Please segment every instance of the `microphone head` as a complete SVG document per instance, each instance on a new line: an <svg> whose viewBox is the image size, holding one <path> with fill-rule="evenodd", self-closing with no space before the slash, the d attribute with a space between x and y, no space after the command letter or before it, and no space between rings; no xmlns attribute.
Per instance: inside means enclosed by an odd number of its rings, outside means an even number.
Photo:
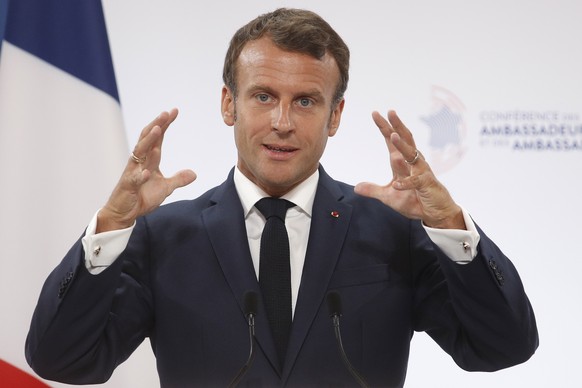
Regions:
<svg viewBox="0 0 582 388"><path fill-rule="evenodd" d="M336 291L331 291L327 293L327 302L330 315L330 317L337 316L341 316L342 314L342 308L341 299L339 293Z"/></svg>
<svg viewBox="0 0 582 388"><path fill-rule="evenodd" d="M258 294L254 291L249 290L244 293L243 298L243 303L245 316L251 315L257 315L258 298Z"/></svg>

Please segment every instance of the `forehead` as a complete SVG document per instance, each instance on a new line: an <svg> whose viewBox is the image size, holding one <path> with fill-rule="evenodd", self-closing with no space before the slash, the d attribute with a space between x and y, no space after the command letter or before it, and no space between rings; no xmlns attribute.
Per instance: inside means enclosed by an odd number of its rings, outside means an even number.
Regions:
<svg viewBox="0 0 582 388"><path fill-rule="evenodd" d="M237 61L236 71L237 75L237 88L242 91L247 87L265 83L271 87L279 85L289 87L293 86L315 88L327 97L331 98L339 81L339 68L334 58L327 53L320 59L316 58L304 53L286 51L276 46L268 36L246 43Z"/></svg>

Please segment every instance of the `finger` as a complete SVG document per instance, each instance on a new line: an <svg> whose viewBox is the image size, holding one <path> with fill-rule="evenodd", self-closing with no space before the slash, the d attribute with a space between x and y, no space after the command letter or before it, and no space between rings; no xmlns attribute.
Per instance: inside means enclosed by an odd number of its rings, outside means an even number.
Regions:
<svg viewBox="0 0 582 388"><path fill-rule="evenodd" d="M394 131L389 121L378 112L374 111L372 114L372 117L375 123L378 127L385 138L388 142L390 136Z"/></svg>
<svg viewBox="0 0 582 388"><path fill-rule="evenodd" d="M158 122L144 138L137 144L140 144L140 149L146 153L147 158L153 162L152 164L158 165L161 158L161 149L164 137L166 131L178 116L178 109L174 108L168 112L163 112L158 118Z"/></svg>
<svg viewBox="0 0 582 388"><path fill-rule="evenodd" d="M143 164L141 167L144 168L151 165L156 163L156 159L158 159L153 151L157 144L159 148L160 144L161 146L162 129L157 125L152 128L150 132L138 141L138 143L136 144L132 153L138 158L143 160L143 163L140 163L134 160L130 156L130 161L138 165Z"/></svg>
<svg viewBox="0 0 582 388"><path fill-rule="evenodd" d="M403 159L407 163L408 167L414 165L424 159L419 152L418 156L417 155L418 151L415 146L410 144L403 140L401 136L397 133L393 133L390 138L391 142L394 146L402 155Z"/></svg>
<svg viewBox="0 0 582 388"><path fill-rule="evenodd" d="M162 111L162 112L143 128L138 139L138 143L140 141L148 135L155 126L160 126L164 124L167 119L169 115L169 113L165 111Z"/></svg>
<svg viewBox="0 0 582 388"><path fill-rule="evenodd" d="M155 118L148 124L143 128L138 139L138 143L147 136L148 136L151 131L158 125L162 130L163 133L176 118L178 114L178 110L175 108L169 111L171 112L163 111Z"/></svg>
<svg viewBox="0 0 582 388"><path fill-rule="evenodd" d="M397 135L394 131L389 121L378 112L374 111L372 114L372 118L384 137L390 156L390 161L393 177L406 176L410 173L410 170L403 160L404 158L402 155L394 145L391 139L392 135Z"/></svg>
<svg viewBox="0 0 582 388"><path fill-rule="evenodd" d="M398 134L405 142L411 145L411 147L416 148L415 142L411 131L406 127L397 114L394 110L388 110L388 120L394 132Z"/></svg>
<svg viewBox="0 0 582 388"><path fill-rule="evenodd" d="M417 190L421 189L425 186L427 182L427 177L423 174L418 175L412 175L408 177L399 179L393 181L392 186L395 189L400 191L409 190Z"/></svg>
<svg viewBox="0 0 582 388"><path fill-rule="evenodd" d="M167 130L177 117L178 115L178 109L173 108L168 114L166 121L160 126L161 134L153 139L153 143L150 147L149 153L152 154L152 162L156 165L156 169L159 164L161 159L162 147L164 136Z"/></svg>
<svg viewBox="0 0 582 388"><path fill-rule="evenodd" d="M166 131L169 127L174 121L177 117L179 112L177 108L173 108L168 112L167 117L164 115L165 120L164 122L159 124L164 134Z"/></svg>
<svg viewBox="0 0 582 388"><path fill-rule="evenodd" d="M160 136L162 132L162 126L167 126L166 122L171 118L174 119L177 114L177 110L173 109L170 113L163 111L158 116L142 129L138 141L135 146L132 153L139 159L147 161L148 155L148 151L152 148L156 141L161 141ZM137 162L137 164L143 164L130 157L130 162Z"/></svg>
<svg viewBox="0 0 582 388"><path fill-rule="evenodd" d="M150 179L151 175L151 171L147 169L135 168L134 166L138 165L136 162L130 161L118 183L117 189L113 191L118 192L118 188L122 192L128 192L133 194L138 191L140 187Z"/></svg>

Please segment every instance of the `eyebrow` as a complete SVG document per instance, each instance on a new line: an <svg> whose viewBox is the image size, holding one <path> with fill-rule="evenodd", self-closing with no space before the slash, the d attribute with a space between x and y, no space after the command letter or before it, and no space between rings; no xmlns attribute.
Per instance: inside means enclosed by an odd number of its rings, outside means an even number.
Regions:
<svg viewBox="0 0 582 388"><path fill-rule="evenodd" d="M266 93L274 94L274 90L270 87L266 85L258 84L253 84L248 88L247 93L252 94L256 92L263 91L268 92Z"/></svg>

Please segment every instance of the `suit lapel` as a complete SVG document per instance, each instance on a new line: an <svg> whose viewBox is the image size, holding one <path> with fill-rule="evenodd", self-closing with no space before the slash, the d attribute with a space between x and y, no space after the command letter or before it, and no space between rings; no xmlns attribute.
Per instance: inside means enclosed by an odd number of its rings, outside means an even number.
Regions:
<svg viewBox="0 0 582 388"><path fill-rule="evenodd" d="M244 218L243 209L233 181L233 170L228 178L222 185L218 187L211 199L213 205L203 212L204 223L214 250L225 277L239 305L241 313L244 317L244 307L243 296L245 292L250 290L262 295L256 276L250 253ZM259 345L278 374L281 375L276 351L266 316L264 305L259 303L256 321L256 337Z"/></svg>
<svg viewBox="0 0 582 388"><path fill-rule="evenodd" d="M352 211L351 205L341 202L343 194L336 183L320 167L320 177L313 207L312 218L308 245L293 323L290 341L283 373L283 383L287 380L312 323L325 298L329 282L334 271L348 228Z"/></svg>

